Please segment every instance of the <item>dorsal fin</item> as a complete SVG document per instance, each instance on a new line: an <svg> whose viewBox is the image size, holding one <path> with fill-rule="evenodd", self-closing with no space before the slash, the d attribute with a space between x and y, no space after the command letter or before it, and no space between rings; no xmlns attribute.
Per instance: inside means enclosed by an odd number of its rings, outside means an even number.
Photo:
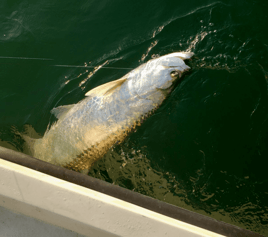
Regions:
<svg viewBox="0 0 268 237"><path fill-rule="evenodd" d="M59 119L59 118L64 116L74 105L75 104L70 104L72 105L66 105L57 107L52 109L51 112L55 117Z"/></svg>
<svg viewBox="0 0 268 237"><path fill-rule="evenodd" d="M89 91L84 95L87 96L92 96L90 97L99 96L103 96L112 93L116 88L121 86L127 79L128 78L122 78L120 79L106 83L95 88Z"/></svg>

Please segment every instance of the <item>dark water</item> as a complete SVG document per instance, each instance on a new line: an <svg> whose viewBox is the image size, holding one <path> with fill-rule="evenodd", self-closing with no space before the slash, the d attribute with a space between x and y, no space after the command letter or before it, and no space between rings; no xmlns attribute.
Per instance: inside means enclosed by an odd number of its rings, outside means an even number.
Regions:
<svg viewBox="0 0 268 237"><path fill-rule="evenodd" d="M0 5L0 137L2 146L22 150L23 142L13 131L22 132L26 129L25 125L30 125L42 136L53 119L50 113L51 109L60 105L75 103L84 98L86 92L96 86L119 78L128 72L128 69L97 69L66 67L58 67L53 65L103 65L122 68L134 68L152 57L178 51L191 51L195 53L195 57L189 64L192 70L176 88L156 113L146 121L121 144L116 146L96 164L89 174L112 183L173 204L268 236L268 179L267 175L268 141L268 96L267 85L268 77L267 2L259 0L243 1L168 1L164 0L146 1L105 0L91 1L55 1L47 0L31 1L23 0L19 1L1 0Z"/></svg>

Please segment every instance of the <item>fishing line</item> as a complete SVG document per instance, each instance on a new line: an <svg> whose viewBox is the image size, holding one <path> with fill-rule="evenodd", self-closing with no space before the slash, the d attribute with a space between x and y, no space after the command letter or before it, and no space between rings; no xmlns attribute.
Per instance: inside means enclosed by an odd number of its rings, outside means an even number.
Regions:
<svg viewBox="0 0 268 237"><path fill-rule="evenodd" d="M51 61L55 59L43 58L35 58L21 57L10 57L0 56L0 58L9 59L13 59L28 60L44 60Z"/></svg>
<svg viewBox="0 0 268 237"><path fill-rule="evenodd" d="M113 67L97 66L85 66L69 65L52 65L50 66L61 67L67 67L82 68L99 68L97 67L108 69L124 69L129 70L129 69L131 70L135 68L125 68L119 67L121 68L117 67Z"/></svg>
<svg viewBox="0 0 268 237"><path fill-rule="evenodd" d="M98 68L111 69L120 69L131 70L135 68L129 68L117 67L113 67L97 66L88 66L72 65L50 65L56 67L60 67L77 68L96 68L100 67ZM28 60L37 60L48 61L52 61L55 59L45 58L37 58L21 57L12 57L0 56L0 60L1 58L4 59L11 59Z"/></svg>

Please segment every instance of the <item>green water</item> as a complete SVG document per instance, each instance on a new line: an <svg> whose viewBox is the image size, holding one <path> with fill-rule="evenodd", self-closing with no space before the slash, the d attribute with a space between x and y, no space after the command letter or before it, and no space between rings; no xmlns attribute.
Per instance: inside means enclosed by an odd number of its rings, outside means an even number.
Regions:
<svg viewBox="0 0 268 237"><path fill-rule="evenodd" d="M30 125L42 136L49 124L55 120L50 113L51 109L60 105L76 103L82 99L87 91L103 83L120 78L130 70L122 68L134 68L153 57L177 51L189 50L195 53L195 58L188 63L192 70L176 88L156 113L147 120L121 144L114 147L90 171L90 175L155 198L268 236L268 180L267 176L268 140L268 98L267 83L268 77L267 2L259 0L243 1L168 1L164 0L146 1L101 0L97 1L53 1L49 0L27 1L2 0L0 4L0 133L1 145L22 151L23 141L14 131L22 132L26 129L25 125ZM96 70L88 68L58 67L54 65L86 65L94 66L105 65L122 69L103 69Z"/></svg>

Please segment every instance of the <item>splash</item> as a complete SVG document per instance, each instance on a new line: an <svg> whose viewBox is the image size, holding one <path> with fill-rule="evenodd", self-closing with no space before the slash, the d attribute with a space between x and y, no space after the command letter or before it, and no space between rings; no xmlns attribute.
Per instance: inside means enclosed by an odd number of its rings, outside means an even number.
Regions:
<svg viewBox="0 0 268 237"><path fill-rule="evenodd" d="M149 48L148 48L146 53L142 55L140 62L141 60L143 62L153 48L154 47L157 45L158 41L156 40L150 44Z"/></svg>
<svg viewBox="0 0 268 237"><path fill-rule="evenodd" d="M186 42L190 45L189 46L186 50L186 52L193 52L193 51L196 47L196 45L205 39L205 37L209 34L205 31L203 32L202 32L196 35L194 39L193 40L189 42L189 40ZM190 40L192 39L191 37Z"/></svg>

